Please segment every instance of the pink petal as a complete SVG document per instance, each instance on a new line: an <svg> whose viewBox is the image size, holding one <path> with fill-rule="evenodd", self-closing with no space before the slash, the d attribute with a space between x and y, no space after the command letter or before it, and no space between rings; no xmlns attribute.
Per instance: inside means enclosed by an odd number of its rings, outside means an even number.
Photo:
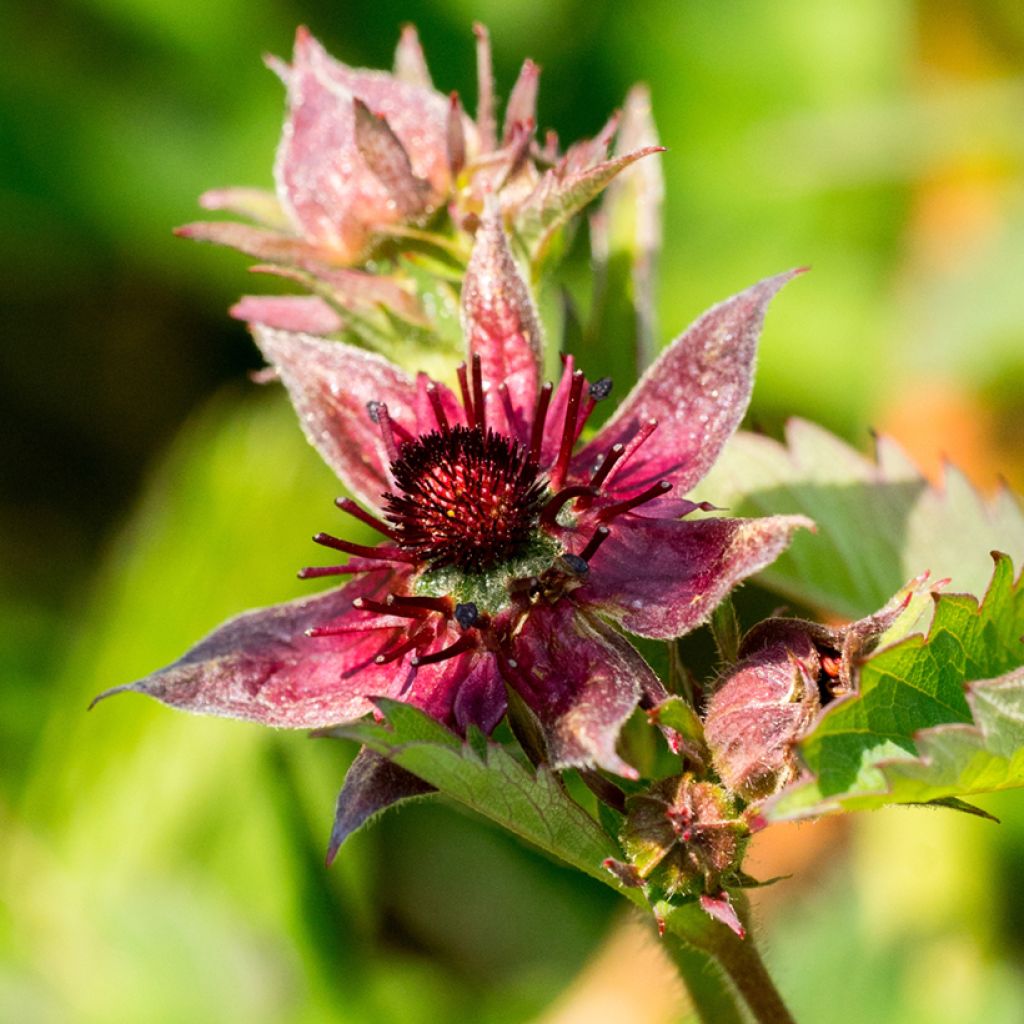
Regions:
<svg viewBox="0 0 1024 1024"><path fill-rule="evenodd" d="M658 428L633 458L617 467L606 488L611 493L636 492L662 479L668 479L680 494L688 492L704 476L740 422L749 404L757 343L767 306L778 290L800 271L792 271L767 279L710 309L668 347L648 370L591 443L576 457L576 466L587 467L615 443L626 443L648 419L658 420Z"/></svg>
<svg viewBox="0 0 1024 1024"><path fill-rule="evenodd" d="M128 690L144 693L174 707L196 713L245 719L276 727L315 728L351 721L373 710L368 697L397 694L405 680L396 665L375 665L374 658L387 643L388 630L374 629L372 617L351 607L356 596L382 598L402 583L402 574L386 571L367 574L336 590L241 615L225 623L173 664L138 681L107 692L104 696ZM311 638L304 635L307 628L350 624L354 630L343 635Z"/></svg>
<svg viewBox="0 0 1024 1024"><path fill-rule="evenodd" d="M475 23L473 29L476 40L478 100L476 124L480 139L480 148L482 153L490 153L497 147L497 140L492 59L490 41L488 30L481 23Z"/></svg>
<svg viewBox="0 0 1024 1024"><path fill-rule="evenodd" d="M228 221L218 222L195 222L175 229L174 234L180 237L232 247L254 258L275 263L283 263L303 266L312 263L329 264L337 260L337 253L331 249L305 241L285 233Z"/></svg>
<svg viewBox="0 0 1024 1024"><path fill-rule="evenodd" d="M382 72L357 71L331 59L305 29L298 30L293 65L286 77L290 110L274 167L279 199L293 221L310 239L336 250L340 260L354 263L365 249L375 228L398 222L402 217L386 187L367 165L357 144L352 100L359 98L375 114L383 116L407 153L413 174L431 184L434 205L449 189L446 143L448 105L445 97Z"/></svg>
<svg viewBox="0 0 1024 1024"><path fill-rule="evenodd" d="M516 125L526 125L532 128L536 121L536 106L540 72L540 68L530 59L525 59L519 75L514 85L506 107L503 137L503 145L507 145L511 140Z"/></svg>
<svg viewBox="0 0 1024 1024"><path fill-rule="evenodd" d="M699 901L701 907L708 915L729 927L741 940L745 938L746 931L730 901L728 893L724 891L715 898L705 893L700 896Z"/></svg>
<svg viewBox="0 0 1024 1024"><path fill-rule="evenodd" d="M200 196L199 205L206 210L222 210L255 222L261 226L287 231L289 226L288 221L275 194L264 189L240 187L209 190Z"/></svg>
<svg viewBox="0 0 1024 1024"><path fill-rule="evenodd" d="M229 309L230 315L239 320L288 331L322 335L334 334L344 326L337 312L325 301L315 296L245 296Z"/></svg>
<svg viewBox="0 0 1024 1024"><path fill-rule="evenodd" d="M637 778L637 772L617 755L615 748L620 729L645 693L659 690L652 671L629 643L598 620L580 611L570 599L564 598L554 605L539 604L531 613L516 643L508 680L537 715L546 733L551 764L556 768L596 765L627 778Z"/></svg>
<svg viewBox="0 0 1024 1024"><path fill-rule="evenodd" d="M507 384L514 410L531 412L536 399L542 341L539 321L533 300L511 254L496 206L491 203L478 230L462 289L462 323L470 356L479 355L484 379L492 393L488 400L488 415L501 408L493 389L502 383Z"/></svg>
<svg viewBox="0 0 1024 1024"><path fill-rule="evenodd" d="M378 505L382 494L389 489L388 458L378 425L373 422L367 407L373 401L386 403L391 419L411 429L416 418L416 391L414 382L386 359L341 342L326 341L303 334L294 334L255 324L252 336L268 361L277 368L294 405L307 438L355 496L371 507Z"/></svg>
<svg viewBox="0 0 1024 1024"><path fill-rule="evenodd" d="M433 90L433 84L416 28L411 24L407 24L402 27L399 42L396 48L394 64L394 77L400 81L427 90Z"/></svg>
<svg viewBox="0 0 1024 1024"><path fill-rule="evenodd" d="M717 518L697 520L658 520L627 514L610 522L611 534L592 559L586 583L576 594L579 603L592 603L600 611L611 616L632 633L662 640L680 636L702 624L728 592L739 582L773 562L786 548L795 529L814 525L803 516L780 516L745 520Z"/></svg>

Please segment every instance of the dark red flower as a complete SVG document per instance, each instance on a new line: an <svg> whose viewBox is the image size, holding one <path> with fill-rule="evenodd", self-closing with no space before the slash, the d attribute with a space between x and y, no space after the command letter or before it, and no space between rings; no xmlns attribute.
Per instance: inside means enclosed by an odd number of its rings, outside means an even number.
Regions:
<svg viewBox="0 0 1024 1024"><path fill-rule="evenodd" d="M401 698L461 732L472 723L489 733L506 712L506 683L517 691L541 721L552 767L595 766L635 778L615 749L619 728L640 701L660 699L664 688L638 652L610 623L652 639L678 637L703 622L732 586L776 559L797 527L809 525L801 516L740 520L700 515L711 507L681 497L698 483L738 424L749 400L756 342L767 303L792 274L771 278L711 309L669 347L590 442L578 444L595 404L609 394L608 380L589 382L568 357L558 387L540 383L540 328L530 295L510 253L498 214L492 210L479 229L463 289L463 319L469 359L459 370L459 396L423 375L414 380L382 358L345 344L257 326L256 341L288 390L308 438L358 499L338 499L340 510L377 530L382 541L371 547L320 533L315 542L349 557L338 564L305 569L304 577L345 576L351 582L316 596L243 615L222 626L174 664L126 687L191 711L245 718L276 726L315 728L348 722L372 711L374 696ZM355 775L364 780L387 770L363 762Z"/></svg>

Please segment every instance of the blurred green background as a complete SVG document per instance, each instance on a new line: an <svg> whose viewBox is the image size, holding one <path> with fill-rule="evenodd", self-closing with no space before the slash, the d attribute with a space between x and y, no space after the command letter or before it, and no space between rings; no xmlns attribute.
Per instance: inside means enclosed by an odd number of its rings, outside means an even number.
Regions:
<svg viewBox="0 0 1024 1024"><path fill-rule="evenodd" d="M309 534L328 526L336 483L302 440L282 394L253 388L244 375L259 359L225 307L252 284L241 256L172 239L169 229L196 217L199 192L223 184L270 185L283 93L260 53L289 55L295 24L306 22L334 55L352 64L388 67L401 22L417 23L437 86L474 100L471 21L489 24L503 94L527 54L543 65L539 120L569 140L594 132L636 79L648 81L663 142L667 197L659 324L666 340L710 304L766 275L800 263L815 268L776 302L765 334L752 421L774 431L792 413L814 417L863 447L870 427L893 431L931 472L949 454L986 488L1001 474L1024 484L1024 15L1018 0L860 0L604 3L595 0L180 4L162 0L60 0L45 7L6 0L0 11L0 309L4 443L0 448L0 1019L14 1021L674 1021L686 1012L670 972L601 886L581 881L487 826L435 801L397 812L349 843L330 872L321 866L334 799L352 749L231 722L193 719L129 696L83 713L92 694L165 663L230 613L299 594L294 569L311 561ZM987 801L1004 825L918 810L767 832L754 854L761 875L795 874L763 895L763 935L781 986L802 1021L1017 1022L1024 1018L1024 793ZM580 248L564 272L577 285L587 271Z"/></svg>

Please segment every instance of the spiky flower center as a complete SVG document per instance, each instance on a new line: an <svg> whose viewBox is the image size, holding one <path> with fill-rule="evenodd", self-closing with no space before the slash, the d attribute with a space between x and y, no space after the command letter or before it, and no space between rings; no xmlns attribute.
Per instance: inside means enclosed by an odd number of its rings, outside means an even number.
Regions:
<svg viewBox="0 0 1024 1024"><path fill-rule="evenodd" d="M528 459L526 451L517 441L488 429L457 426L449 430L432 432L402 445L391 469L397 492L384 495L385 516L395 529L393 535L398 545L434 567L453 566L468 572L484 571L509 560L526 547L537 526L547 490L536 463Z"/></svg>

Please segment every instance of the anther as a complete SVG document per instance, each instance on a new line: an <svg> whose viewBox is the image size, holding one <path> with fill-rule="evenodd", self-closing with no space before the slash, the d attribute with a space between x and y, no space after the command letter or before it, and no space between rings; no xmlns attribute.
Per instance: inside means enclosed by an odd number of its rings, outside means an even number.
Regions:
<svg viewBox="0 0 1024 1024"><path fill-rule="evenodd" d="M414 655L410 660L411 665L415 667L447 660L475 647L477 643L476 639L467 633L462 635L452 644L445 648L426 655Z"/></svg>
<svg viewBox="0 0 1024 1024"><path fill-rule="evenodd" d="M581 576L587 574L589 570L588 562L581 556L569 553L566 553L561 556L561 560L577 575Z"/></svg>
<svg viewBox="0 0 1024 1024"><path fill-rule="evenodd" d="M546 504L540 514L539 520L542 525L552 526L556 524L558 514L567 503L579 497L586 496L593 496L596 492L588 485L577 485L563 489L554 495Z"/></svg>
<svg viewBox="0 0 1024 1024"><path fill-rule="evenodd" d="M379 519L361 508L356 502L349 498L339 498L335 499L335 506L384 535L392 539L396 538L396 532Z"/></svg>
<svg viewBox="0 0 1024 1024"><path fill-rule="evenodd" d="M671 491L672 485L668 480L662 480L636 495L630 498L612 505L600 510L598 517L603 520L610 520L632 509L664 495Z"/></svg>
<svg viewBox="0 0 1024 1024"><path fill-rule="evenodd" d="M580 558L589 563L592 558L601 545L607 538L611 532L609 527L602 525L597 528L585 547L579 554Z"/></svg>
<svg viewBox="0 0 1024 1024"><path fill-rule="evenodd" d="M613 386L613 378L605 376L593 382L589 386L589 395L596 401L600 401L606 399L611 393Z"/></svg>
<svg viewBox="0 0 1024 1024"><path fill-rule="evenodd" d="M528 453L528 460L533 463L539 464L546 417L554 386L548 381L539 390L533 419L531 435Z"/></svg>
<svg viewBox="0 0 1024 1024"><path fill-rule="evenodd" d="M474 602L458 603L454 611L454 616L461 629L467 630L476 625L479 618L479 611L477 606Z"/></svg>

